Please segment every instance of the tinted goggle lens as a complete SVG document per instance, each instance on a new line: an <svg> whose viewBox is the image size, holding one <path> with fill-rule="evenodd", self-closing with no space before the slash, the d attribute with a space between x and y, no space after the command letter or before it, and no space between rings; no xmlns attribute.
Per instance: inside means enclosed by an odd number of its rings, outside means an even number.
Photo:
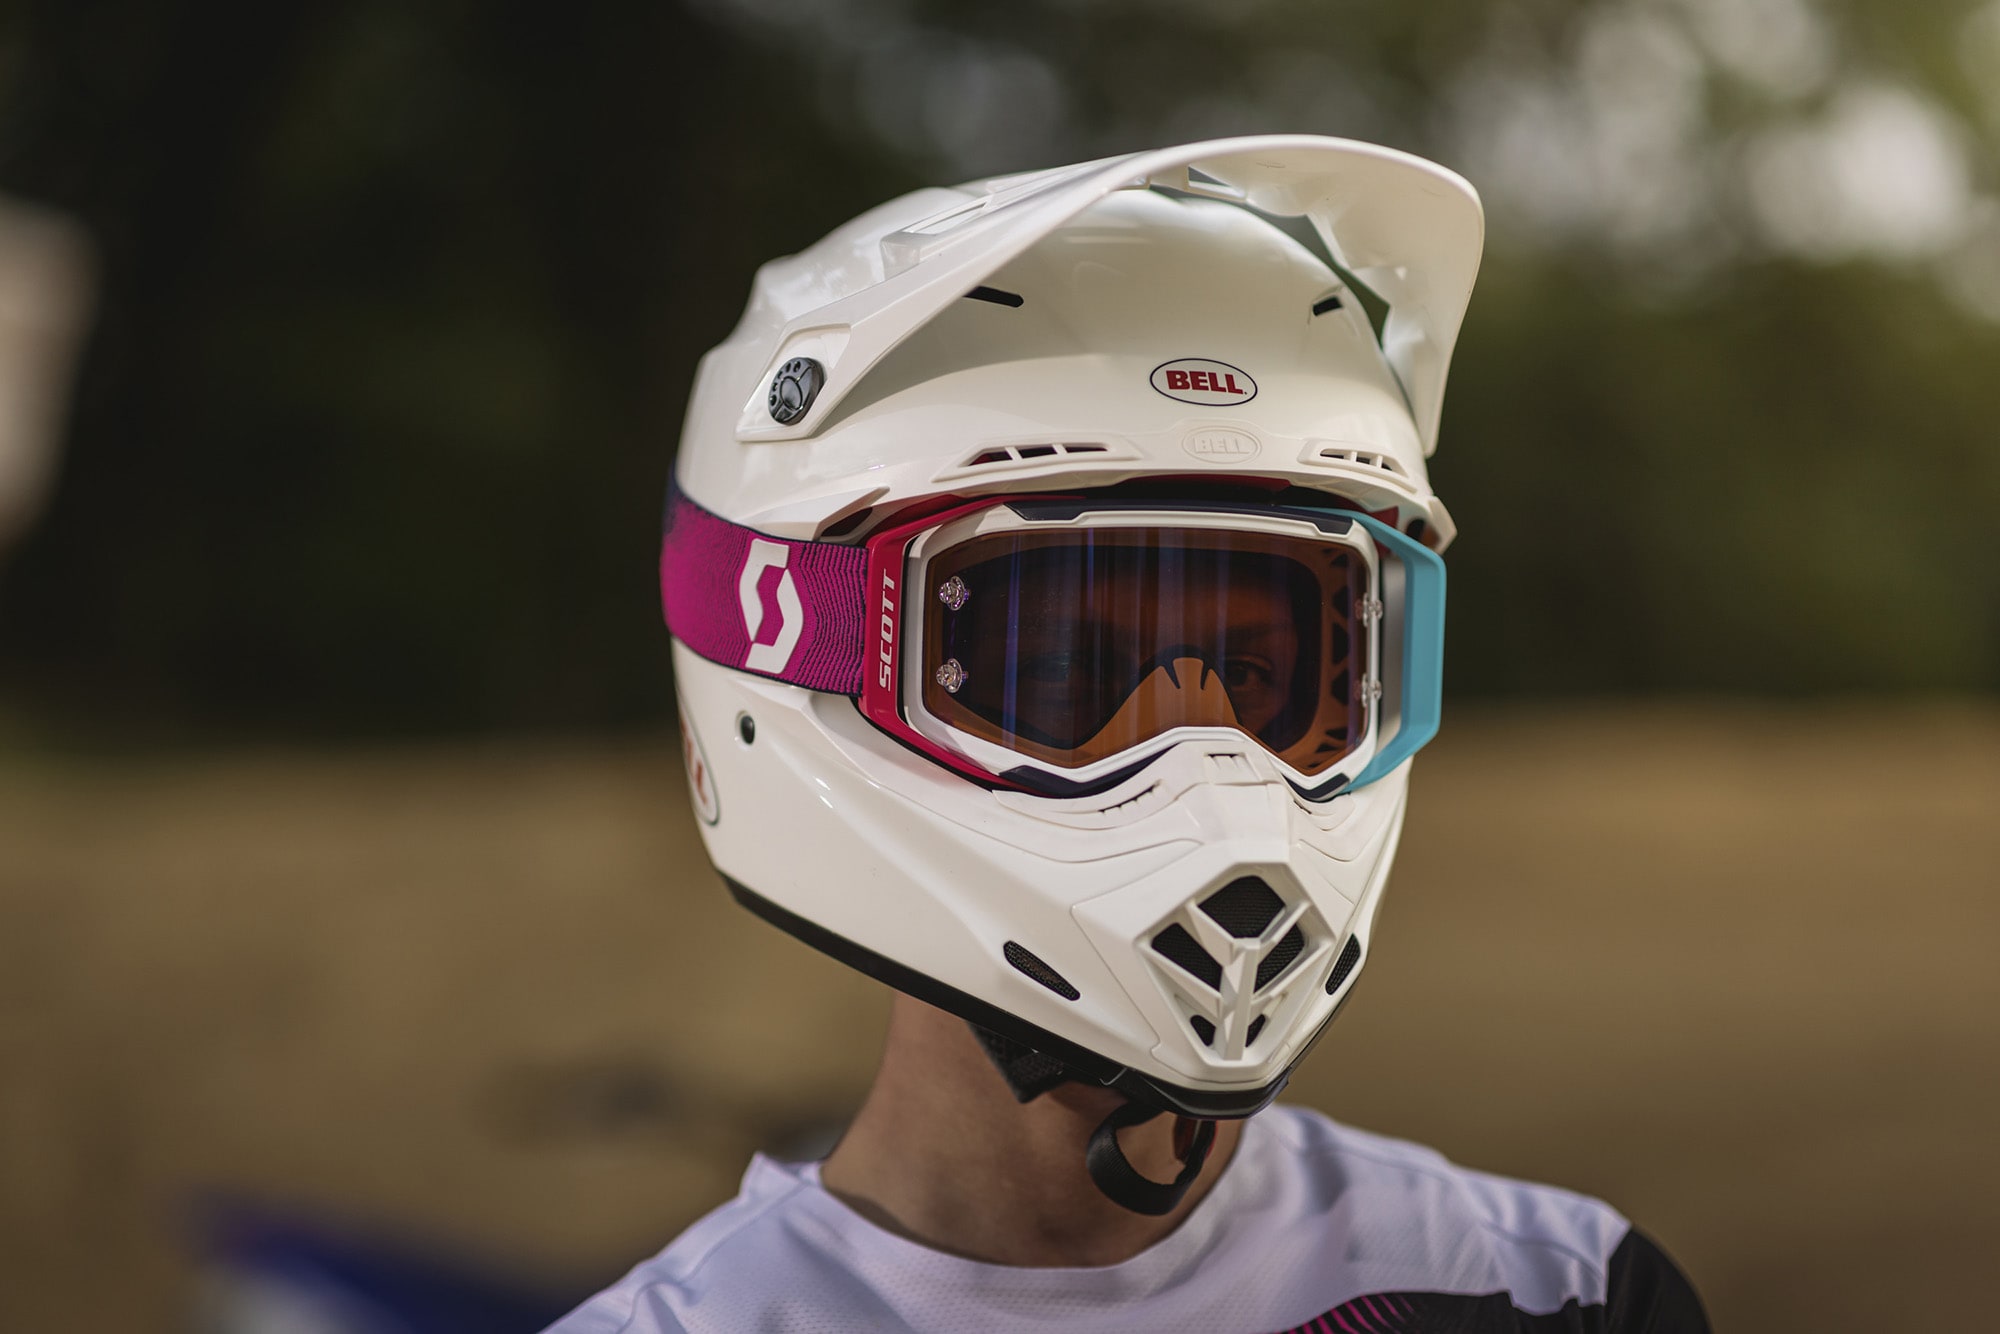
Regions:
<svg viewBox="0 0 2000 1334"><path fill-rule="evenodd" d="M1366 727L1366 707L1360 693L1366 644L1351 618L1367 594L1369 570L1354 547L1287 535L1197 528L1146 528L989 533L938 554L927 564L923 704L932 717L980 738L1050 764L1075 768L1122 752L1182 726L1226 726L1246 732L1302 773L1319 775L1352 751Z"/></svg>

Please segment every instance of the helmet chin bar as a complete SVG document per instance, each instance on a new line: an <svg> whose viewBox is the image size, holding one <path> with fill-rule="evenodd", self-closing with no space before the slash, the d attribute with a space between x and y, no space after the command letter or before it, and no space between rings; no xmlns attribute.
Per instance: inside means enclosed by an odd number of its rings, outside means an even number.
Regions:
<svg viewBox="0 0 2000 1334"><path fill-rule="evenodd" d="M825 929L781 907L725 875L730 893L741 905L805 943L879 981L967 1021L1018 1102L1024 1103L1065 1082L1093 1082L1123 1094L1126 1101L1104 1118L1091 1135L1085 1153L1085 1168L1098 1191L1127 1211L1155 1217L1172 1213L1198 1180L1214 1142L1216 1120L1247 1118L1266 1108L1283 1091L1296 1064L1313 1047L1353 990L1346 991L1291 1063L1270 1083L1245 1091L1194 1090L1149 1078ZM1182 1165L1174 1180L1162 1183L1142 1175L1130 1162L1116 1139L1119 1131L1154 1119L1163 1113L1177 1116L1176 1143L1186 1139L1186 1149L1176 1151ZM1010 1059L1006 1045L1019 1053Z"/></svg>
<svg viewBox="0 0 2000 1334"><path fill-rule="evenodd" d="M1244 1090L1193 1089L1158 1080L1130 1069L988 1003L846 939L782 907L725 874L724 883L740 905L819 951L893 988L1063 1063L1080 1080L1111 1088L1143 1108L1202 1120L1241 1119L1254 1115L1272 1103L1285 1088L1296 1060L1268 1084ZM1300 1059L1315 1045L1327 1027L1325 1021L1298 1053ZM1344 995L1327 1020L1346 1002Z"/></svg>

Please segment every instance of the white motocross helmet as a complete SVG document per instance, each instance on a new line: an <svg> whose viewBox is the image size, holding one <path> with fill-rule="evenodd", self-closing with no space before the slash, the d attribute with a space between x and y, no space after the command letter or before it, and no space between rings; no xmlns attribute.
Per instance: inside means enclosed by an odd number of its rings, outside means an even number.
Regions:
<svg viewBox="0 0 2000 1334"><path fill-rule="evenodd" d="M678 457L661 565L690 784L709 855L743 904L822 951L975 1024L992 1050L1124 1092L1132 1121L1164 1111L1204 1122L1253 1114L1274 1099L1360 975L1403 817L1410 757L1437 728L1447 514L1426 479L1450 357L1478 266L1484 225L1476 192L1452 171L1384 147L1313 136L1258 136L1206 142L902 196L759 272L742 322L700 365ZM1178 1194L1098 1164L1092 1173L1115 1199L1149 1211ZM1388 306L1379 337L1346 275ZM1333 265L1295 236L1316 235Z"/></svg>

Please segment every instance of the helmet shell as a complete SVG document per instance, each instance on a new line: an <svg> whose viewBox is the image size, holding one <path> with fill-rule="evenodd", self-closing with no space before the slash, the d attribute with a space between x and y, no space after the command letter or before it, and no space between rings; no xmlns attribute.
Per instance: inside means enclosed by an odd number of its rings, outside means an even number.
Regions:
<svg viewBox="0 0 2000 1334"><path fill-rule="evenodd" d="M678 485L709 511L776 536L847 540L942 497L1083 490L1149 478L1327 491L1442 545L1451 528L1425 473L1443 375L1479 256L1477 196L1453 174L1403 154L1344 141L1275 136L1172 149L950 190L922 190L862 215L805 252L761 269L743 321L701 364L677 464ZM710 663L677 643L674 660L707 851L745 902L817 946L901 988L1028 1042L1155 1104L1199 1115L1247 1114L1273 1096L1358 976L1403 817L1408 767L1327 801L1306 800L1249 738L1222 729L1182 741L1109 790L1072 798L989 790L897 743L863 718L853 702ZM1380 342L1347 278L1272 216L1302 217L1341 266L1391 302Z"/></svg>

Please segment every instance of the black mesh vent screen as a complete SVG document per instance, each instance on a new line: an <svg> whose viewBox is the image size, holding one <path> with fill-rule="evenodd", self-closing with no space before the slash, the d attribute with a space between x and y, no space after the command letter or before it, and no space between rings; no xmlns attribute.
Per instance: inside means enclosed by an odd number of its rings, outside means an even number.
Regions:
<svg viewBox="0 0 2000 1334"><path fill-rule="evenodd" d="M1245 1043L1246 1047L1254 1043L1266 1024L1266 1016L1258 1016L1251 1024L1246 1034Z"/></svg>
<svg viewBox="0 0 2000 1334"><path fill-rule="evenodd" d="M1029 950L1015 942L1009 940L1003 947L1003 954L1009 964L1025 975L1071 1002L1080 998L1080 993L1067 979Z"/></svg>
<svg viewBox="0 0 2000 1334"><path fill-rule="evenodd" d="M1214 1024L1203 1016L1192 1016L1189 1020L1190 1025L1201 1040L1206 1045L1212 1045L1215 1033Z"/></svg>
<svg viewBox="0 0 2000 1334"><path fill-rule="evenodd" d="M1305 937L1300 927L1294 926L1284 935L1259 964L1255 977L1254 990L1260 990L1280 975L1305 949Z"/></svg>
<svg viewBox="0 0 2000 1334"><path fill-rule="evenodd" d="M1326 993L1330 995L1337 991L1347 978L1360 958L1362 948L1358 936L1351 936L1342 951L1326 983Z"/></svg>
<svg viewBox="0 0 2000 1334"><path fill-rule="evenodd" d="M1154 950L1206 983L1211 988L1219 990L1222 973L1221 965L1203 949L1186 928L1176 923L1157 934L1151 942Z"/></svg>
<svg viewBox="0 0 2000 1334"><path fill-rule="evenodd" d="M1198 905L1204 913L1237 938L1256 938L1284 909L1283 899L1267 884L1258 877L1241 877L1212 894Z"/></svg>

